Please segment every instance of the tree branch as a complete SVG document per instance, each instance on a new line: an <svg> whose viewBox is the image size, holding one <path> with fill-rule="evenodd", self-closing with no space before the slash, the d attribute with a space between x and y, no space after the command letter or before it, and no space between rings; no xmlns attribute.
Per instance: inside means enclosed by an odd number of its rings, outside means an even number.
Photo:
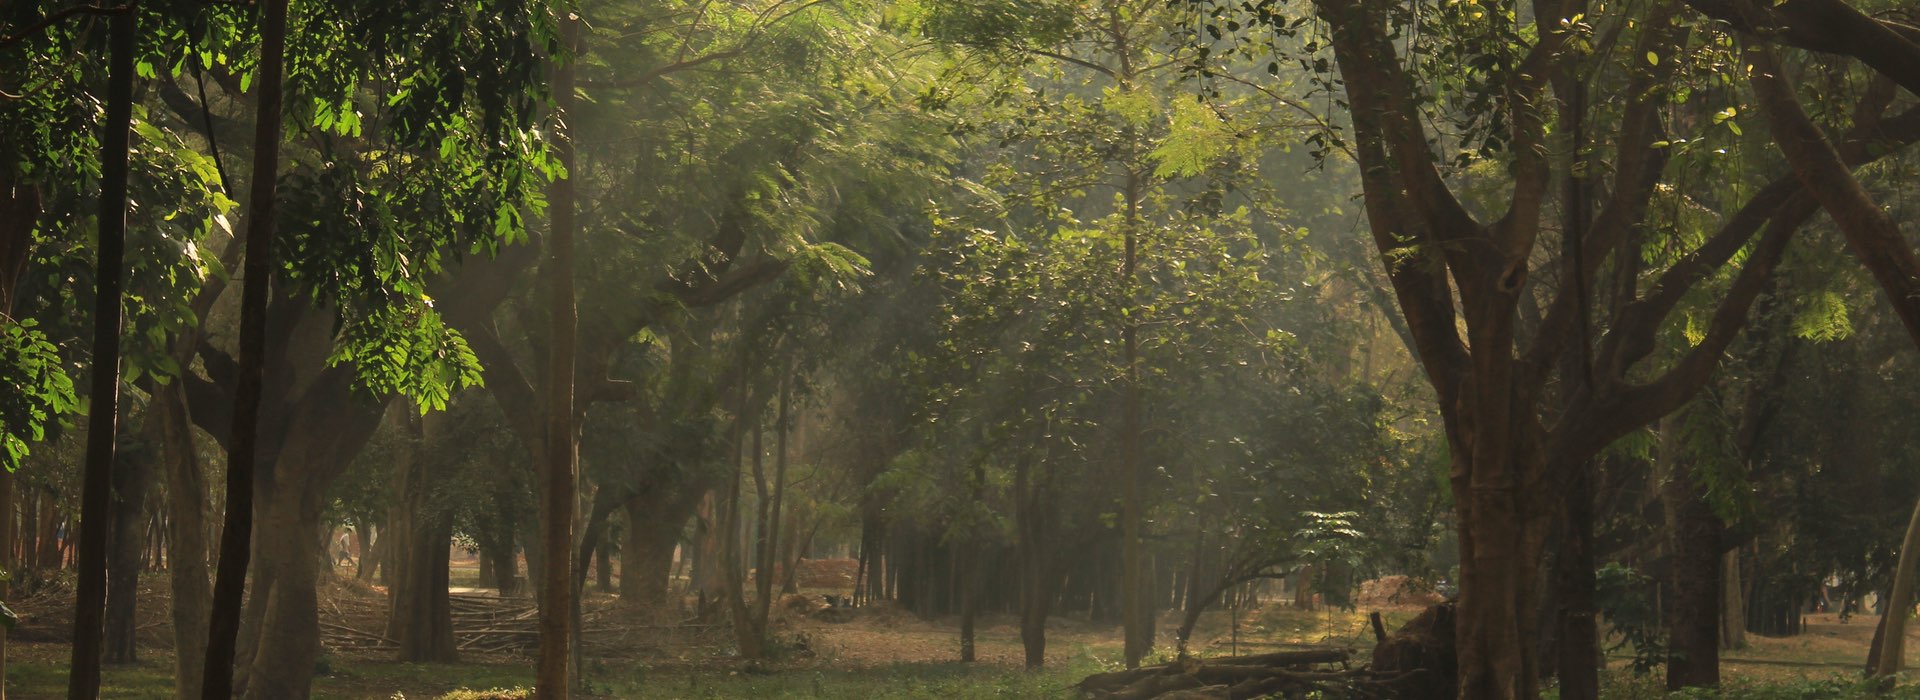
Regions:
<svg viewBox="0 0 1920 700"><path fill-rule="evenodd" d="M1767 8L1747 0L1687 0L1688 4L1709 17L1726 22L1750 37L1816 52L1849 56L1859 60L1916 95L1920 93L1920 28L1869 17L1842 0L1790 0Z"/></svg>
<svg viewBox="0 0 1920 700"><path fill-rule="evenodd" d="M1750 80L1774 130L1776 143L1808 191L1825 208L1848 242L1849 247L1876 278L1913 341L1920 346L1920 261L1904 239L1898 227L1852 174L1844 159L1806 115L1766 44L1749 45L1747 55L1751 63Z"/></svg>

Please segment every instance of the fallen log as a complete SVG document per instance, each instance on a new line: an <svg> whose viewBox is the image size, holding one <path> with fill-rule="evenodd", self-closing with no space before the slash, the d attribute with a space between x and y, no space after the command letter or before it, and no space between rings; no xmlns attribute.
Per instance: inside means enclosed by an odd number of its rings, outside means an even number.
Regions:
<svg viewBox="0 0 1920 700"><path fill-rule="evenodd" d="M1237 657L1201 659L1190 658L1166 664L1092 675L1082 680L1076 687L1086 696L1103 700L1158 700L1260 697L1295 687L1305 688L1368 680L1363 672L1348 669L1347 664L1354 652L1349 649L1315 649L1276 652Z"/></svg>

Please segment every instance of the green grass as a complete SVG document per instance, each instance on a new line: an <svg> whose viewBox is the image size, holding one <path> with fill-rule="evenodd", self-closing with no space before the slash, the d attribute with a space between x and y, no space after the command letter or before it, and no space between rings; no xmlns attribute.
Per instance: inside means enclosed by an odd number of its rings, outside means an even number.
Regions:
<svg viewBox="0 0 1920 700"><path fill-rule="evenodd" d="M995 698L1044 698L1069 696L1068 688L1086 675L1103 670L1099 662L1087 654L1068 664L1032 673L1013 668L953 663L908 663L860 669L805 668L770 671L677 668L657 670L614 662L599 663L588 671L585 690L595 696L641 700L728 698L773 698L969 700ZM525 688L533 682L530 665L356 663L330 662L331 674L315 678L314 697L324 700L386 700L390 698L464 700L491 700L516 696L498 689ZM160 658L135 665L106 668L101 698L152 699L172 697L172 669L169 659ZM64 697L67 683L66 662L28 662L11 664L7 673L10 696L20 698Z"/></svg>
<svg viewBox="0 0 1920 700"><path fill-rule="evenodd" d="M171 698L174 676L171 657L157 657L148 659L134 665L112 665L103 668L100 698L105 699L130 699ZM28 661L13 661L8 664L6 675L9 698L53 698L66 696L69 663L63 660L51 663L39 663Z"/></svg>

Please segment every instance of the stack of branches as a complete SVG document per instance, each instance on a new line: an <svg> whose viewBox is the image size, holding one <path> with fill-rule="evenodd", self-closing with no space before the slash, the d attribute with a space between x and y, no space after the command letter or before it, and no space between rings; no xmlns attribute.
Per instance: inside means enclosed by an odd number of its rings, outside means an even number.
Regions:
<svg viewBox="0 0 1920 700"><path fill-rule="evenodd" d="M449 599L457 648L462 651L476 651L485 653L522 652L536 647L538 640L538 606L532 598L463 594L450 594Z"/></svg>
<svg viewBox="0 0 1920 700"><path fill-rule="evenodd" d="M532 653L539 643L538 608L533 598L453 593L448 596L456 648L464 653L520 655ZM605 655L681 646L685 641L713 636L720 626L697 624L635 625L605 605L589 605L581 615L581 643L586 650ZM323 641L329 649L382 650L398 649L399 643L383 632L388 609L383 598L340 595L326 597L322 604L328 613L319 620Z"/></svg>
<svg viewBox="0 0 1920 700"><path fill-rule="evenodd" d="M1101 700L1233 700L1270 697L1299 698L1397 698L1398 674L1384 674L1350 666L1352 649L1319 649L1276 652L1246 656L1202 659L1190 658L1166 664L1089 676L1076 686L1086 697Z"/></svg>

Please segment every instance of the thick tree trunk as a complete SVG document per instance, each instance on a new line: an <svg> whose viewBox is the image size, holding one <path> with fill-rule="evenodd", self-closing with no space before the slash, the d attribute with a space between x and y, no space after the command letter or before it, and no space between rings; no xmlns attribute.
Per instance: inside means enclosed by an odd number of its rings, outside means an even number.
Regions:
<svg viewBox="0 0 1920 700"><path fill-rule="evenodd" d="M254 174L246 218L238 364L227 479L226 506L227 510L216 577L203 682L203 697L209 700L230 700L233 694L234 653L251 550L255 465L258 455L259 416L264 379L266 314L273 263L271 246L280 151L287 0L263 0L260 25L259 102L256 113ZM286 669L296 675L311 675L310 661L305 669ZM305 697L304 682L299 697Z"/></svg>
<svg viewBox="0 0 1920 700"><path fill-rule="evenodd" d="M1722 566L1724 577L1724 585L1722 599L1724 611L1721 616L1721 644L1724 649L1733 650L1744 649L1746 645L1745 634L1745 607L1740 567L1740 549L1736 547L1726 552Z"/></svg>
<svg viewBox="0 0 1920 700"><path fill-rule="evenodd" d="M124 455L113 477L113 506L109 541L111 557L107 594L105 663L130 664L137 662L135 609L137 604L139 575L144 567L143 550L147 539L144 513L151 470L152 451Z"/></svg>
<svg viewBox="0 0 1920 700"><path fill-rule="evenodd" d="M396 568L392 571L389 592L390 608L386 635L398 643L396 659L403 662L453 662L459 659L453 632L449 594L452 514L433 503L432 490L437 480L426 454L433 431L427 424L433 417L417 419L408 405L398 404L391 407L388 414L406 424L404 429L413 439L401 456L396 475L398 497L392 519L396 524L389 536L394 539Z"/></svg>
<svg viewBox="0 0 1920 700"><path fill-rule="evenodd" d="M1312 565L1302 566L1292 579L1294 599L1292 603L1295 608L1306 610L1314 610L1314 579L1318 568Z"/></svg>
<svg viewBox="0 0 1920 700"><path fill-rule="evenodd" d="M1920 564L1920 503L1917 503L1904 538L1893 585L1884 607L1883 634L1878 647L1877 664L1872 675L1884 677L1898 673L1904 665L1904 646L1907 619L1912 613L1916 581L1920 576L1916 569Z"/></svg>
<svg viewBox="0 0 1920 700"><path fill-rule="evenodd" d="M248 700L304 700L310 696L312 675L320 653L318 621L317 583L322 552L318 535L322 528L320 495L291 485L262 494L258 509L254 561L254 590L247 607L250 614L260 616L248 625L259 631L249 636L253 641L242 696ZM291 454L282 456L281 470L295 457ZM210 689L215 683L211 673L206 684ZM251 600L263 601L257 607Z"/></svg>
<svg viewBox="0 0 1920 700"><path fill-rule="evenodd" d="M123 259L128 201L128 168L138 12L118 12L109 21L109 82L102 144L100 214L97 221L98 235L89 417L83 478L78 557L79 566L68 696L77 700L95 698L99 692L107 588L109 524L119 407L122 281L125 267Z"/></svg>
<svg viewBox="0 0 1920 700"><path fill-rule="evenodd" d="M1476 432L1470 467L1455 463L1453 485L1458 513L1461 554L1461 585L1457 608L1456 644L1459 652L1460 697L1507 700L1538 697L1538 590L1543 524L1539 519L1544 509L1535 490L1519 486L1543 471L1538 451L1529 446L1538 444L1522 425L1510 425L1504 430L1484 428ZM1507 415L1480 415L1479 419L1506 422Z"/></svg>
<svg viewBox="0 0 1920 700"><path fill-rule="evenodd" d="M643 504L636 500L626 506L627 526L621 561L620 593L622 598L642 606L657 607L667 604L673 551L677 533L654 523L642 513Z"/></svg>
<svg viewBox="0 0 1920 700"><path fill-rule="evenodd" d="M1599 670L1602 663L1596 605L1596 560L1594 550L1594 498L1592 470L1583 468L1568 487L1565 517L1559 549L1554 561L1554 584L1558 599L1556 641L1557 670L1561 700L1597 700L1599 696Z"/></svg>
<svg viewBox="0 0 1920 700"><path fill-rule="evenodd" d="M574 285L575 186L571 179L556 180L550 188L547 277L550 330L544 435L535 464L541 468L543 487L541 536L544 553L539 591L539 620L540 638L535 697L544 700L563 700L569 697L573 634L572 625L574 602L572 546L578 484L575 467L574 386L577 312ZM573 55L552 63L552 87L555 111L563 125L571 118L574 99ZM570 128L555 129L552 147L559 162L571 173L577 172ZM561 48L570 54L579 48L580 21L573 19L561 19Z"/></svg>
<svg viewBox="0 0 1920 700"><path fill-rule="evenodd" d="M1669 652L1666 683L1669 691L1690 687L1711 687L1719 685L1719 664L1722 573L1720 567L1724 550L1720 545L1722 525L1708 503L1691 464L1683 455L1682 419L1670 416L1661 426L1661 458L1665 480L1661 487L1669 535L1672 601L1668 618Z"/></svg>
<svg viewBox="0 0 1920 700"><path fill-rule="evenodd" d="M483 558L491 563L491 581L482 584L493 586L501 597L507 597L519 595L517 559L512 541L499 541L483 538L479 541Z"/></svg>
<svg viewBox="0 0 1920 700"><path fill-rule="evenodd" d="M396 660L407 662L451 663L459 659L453 632L449 592L450 571L451 523L449 518L428 516L413 524L399 548L402 552L390 592L391 607L388 622L387 636L399 643Z"/></svg>

